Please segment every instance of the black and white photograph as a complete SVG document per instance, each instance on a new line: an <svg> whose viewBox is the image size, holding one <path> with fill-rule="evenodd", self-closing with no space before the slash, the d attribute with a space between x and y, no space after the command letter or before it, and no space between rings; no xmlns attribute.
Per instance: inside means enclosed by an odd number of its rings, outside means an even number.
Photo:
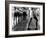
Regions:
<svg viewBox="0 0 46 38"><path fill-rule="evenodd" d="M22 31L35 30L40 30L40 21L39 23L40 19L40 9L39 8L31 7L14 7L14 13L12 13L12 17L13 21L12 30L15 31Z"/></svg>
<svg viewBox="0 0 46 38"><path fill-rule="evenodd" d="M43 19L44 21L43 16L43 5L41 4L25 4L27 3L23 4L24 3L20 4L22 3L17 3L13 4L15 3L10 3L9 6L9 10L8 8L9 12L8 19L9 17L8 24L8 28L9 32L8 30L10 36L11 35L18 35L31 34L40 34L41 33L42 34L44 29L43 26L43 21L44 23Z"/></svg>

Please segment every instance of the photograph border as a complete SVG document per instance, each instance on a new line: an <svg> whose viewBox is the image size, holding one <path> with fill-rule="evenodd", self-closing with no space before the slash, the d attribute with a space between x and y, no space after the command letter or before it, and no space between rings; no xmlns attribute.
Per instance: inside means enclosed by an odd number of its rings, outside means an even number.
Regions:
<svg viewBox="0 0 46 38"><path fill-rule="evenodd" d="M39 2L31 2L19 1L5 1L5 37L18 37L29 36L36 36L45 35L45 3ZM43 7L43 33L32 34L28 34L16 35L9 35L9 28L8 24L9 20L9 4L15 4L17 3L21 4L19 3L23 4L27 4L31 5L29 4L38 5L42 5Z"/></svg>

